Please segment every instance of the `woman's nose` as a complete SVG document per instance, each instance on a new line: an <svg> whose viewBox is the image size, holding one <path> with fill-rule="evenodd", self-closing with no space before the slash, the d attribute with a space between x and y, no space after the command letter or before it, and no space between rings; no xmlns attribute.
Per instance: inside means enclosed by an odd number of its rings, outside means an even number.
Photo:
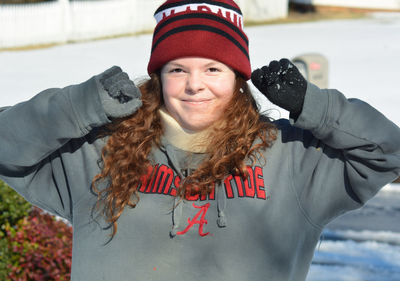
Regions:
<svg viewBox="0 0 400 281"><path fill-rule="evenodd" d="M200 73L194 72L193 73L189 73L186 83L186 89L189 94L195 94L204 89L205 87Z"/></svg>

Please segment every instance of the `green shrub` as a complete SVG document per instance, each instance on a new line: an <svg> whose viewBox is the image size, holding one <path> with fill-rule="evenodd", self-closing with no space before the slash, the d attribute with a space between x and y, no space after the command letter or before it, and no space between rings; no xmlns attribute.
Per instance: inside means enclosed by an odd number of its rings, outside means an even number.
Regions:
<svg viewBox="0 0 400 281"><path fill-rule="evenodd" d="M9 251L8 245L8 241L3 232L0 232L0 280L8 280L7 277L9 271L8 264L9 266L11 259L12 261L12 252Z"/></svg>
<svg viewBox="0 0 400 281"><path fill-rule="evenodd" d="M6 225L15 226L17 222L28 215L31 208L31 204L26 201L25 199L3 182L0 179L0 232L5 233L5 229Z"/></svg>
<svg viewBox="0 0 400 281"><path fill-rule="evenodd" d="M16 226L19 221L28 216L29 212L32 208L31 204L24 200L25 199L3 182L0 179L0 280L7 280L7 275L9 271L8 266L15 257L13 257L13 253L8 246L8 242L6 234L6 229Z"/></svg>
<svg viewBox="0 0 400 281"><path fill-rule="evenodd" d="M18 222L16 227L6 226L5 253L8 260L7 269L6 280L30 281L43 280L65 281L70 279L70 274L72 254L72 228L68 225L49 214L44 212L38 208L34 207L28 216Z"/></svg>
<svg viewBox="0 0 400 281"><path fill-rule="evenodd" d="M25 281L48 280L60 281L63 280L69 280L70 276L71 259L72 251L72 228L63 222L33 206L0 180L0 280Z"/></svg>

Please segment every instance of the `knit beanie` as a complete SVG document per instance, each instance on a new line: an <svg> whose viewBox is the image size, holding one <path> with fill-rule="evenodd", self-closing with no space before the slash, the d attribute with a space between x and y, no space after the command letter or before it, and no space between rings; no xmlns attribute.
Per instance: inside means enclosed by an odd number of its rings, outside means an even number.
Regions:
<svg viewBox="0 0 400 281"><path fill-rule="evenodd" d="M216 60L225 64L241 74L246 80L250 79L251 71L248 48L248 39L243 30L243 17L239 7L233 0L168 0L161 5L156 11L154 15L157 22L153 36L151 55L148 67L148 74L154 73L167 63L172 60L183 57L202 57Z"/></svg>

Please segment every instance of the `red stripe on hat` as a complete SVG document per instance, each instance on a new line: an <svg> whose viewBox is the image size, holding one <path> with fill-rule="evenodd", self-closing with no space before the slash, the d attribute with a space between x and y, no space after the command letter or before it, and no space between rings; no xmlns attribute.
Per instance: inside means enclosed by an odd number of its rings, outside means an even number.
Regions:
<svg viewBox="0 0 400 281"><path fill-rule="evenodd" d="M239 48L245 51L248 56L248 44L247 37L244 33L238 32L237 33L238 29L233 29L232 26L229 26L222 22L213 20L210 20L206 18L187 18L183 18L177 21L171 21L170 23L163 26L155 31L153 41L153 49L155 46L165 34L174 29L183 26L185 27L193 25L204 25L212 27L222 31L223 32L229 34L236 42L240 44ZM196 15L195 13L191 15Z"/></svg>
<svg viewBox="0 0 400 281"><path fill-rule="evenodd" d="M174 34L168 37L168 39L161 42L153 52L148 68L148 73L153 73L170 61L182 57L203 57L213 59L221 62L229 66L243 75L246 79L250 79L251 71L249 60L244 53L239 50L231 41L215 33L199 30L189 30L191 31L182 32Z"/></svg>
<svg viewBox="0 0 400 281"><path fill-rule="evenodd" d="M173 23L177 21L184 20L193 19L200 23L208 21L213 21L218 22L233 30L235 32L245 41L246 45L248 45L248 39L246 35L243 30L239 28L235 22L232 22L213 14L207 13L183 13L185 14L176 15L172 17L167 18L161 21L157 26L154 31L154 38L160 32L168 25Z"/></svg>

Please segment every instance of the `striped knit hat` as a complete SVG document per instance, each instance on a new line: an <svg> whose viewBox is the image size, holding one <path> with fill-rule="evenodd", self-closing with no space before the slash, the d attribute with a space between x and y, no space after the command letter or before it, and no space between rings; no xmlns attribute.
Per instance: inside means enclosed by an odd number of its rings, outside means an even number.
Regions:
<svg viewBox="0 0 400 281"><path fill-rule="evenodd" d="M203 57L213 59L221 62L229 66L240 73L245 79L249 79L251 75L251 71L248 48L248 39L243 30L243 17L240 9L234 1L230 0L168 0L157 9L154 15L157 22L154 32L153 37L151 56L148 66L148 74L154 73L167 63L172 60L183 57Z"/></svg>

